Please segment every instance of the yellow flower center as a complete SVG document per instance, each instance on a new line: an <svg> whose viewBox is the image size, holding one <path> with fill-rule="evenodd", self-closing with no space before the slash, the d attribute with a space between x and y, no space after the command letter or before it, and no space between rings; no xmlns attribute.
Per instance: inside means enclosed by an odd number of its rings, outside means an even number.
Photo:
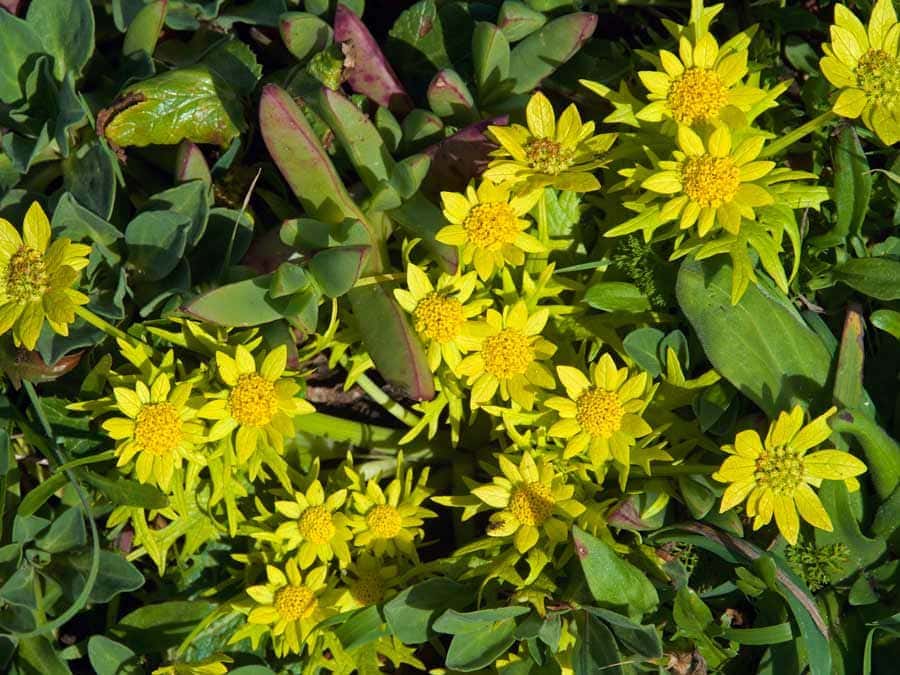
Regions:
<svg viewBox="0 0 900 675"><path fill-rule="evenodd" d="M166 402L150 404L144 404L140 409L136 418L134 433L134 437L141 449L157 456L163 456L168 454L176 448L182 437L182 422L180 416L174 406Z"/></svg>
<svg viewBox="0 0 900 675"><path fill-rule="evenodd" d="M717 118L721 110L727 104L727 89L714 71L697 68L689 68L679 77L671 83L667 96L667 102L675 120L683 124L692 124L696 121L703 121Z"/></svg>
<svg viewBox="0 0 900 675"><path fill-rule="evenodd" d="M377 505L366 515L366 521L368 526L371 531L377 538L386 539L390 539L396 536L400 532L402 525L402 519L397 509L389 505Z"/></svg>
<svg viewBox="0 0 900 675"><path fill-rule="evenodd" d="M860 58L856 70L856 74L858 85L872 102L885 105L893 109L900 107L900 60L879 49L870 49Z"/></svg>
<svg viewBox="0 0 900 675"><path fill-rule="evenodd" d="M317 600L313 591L305 586L295 586L291 585L284 587L277 591L274 601L275 608L281 617L287 621L293 621L310 616L315 610L317 606Z"/></svg>
<svg viewBox="0 0 900 675"><path fill-rule="evenodd" d="M358 578L351 586L350 591L353 598L361 605L367 606L377 604L383 599L385 590L383 581L377 572L361 573Z"/></svg>
<svg viewBox="0 0 900 675"><path fill-rule="evenodd" d="M574 149L564 147L559 143L547 138L536 138L527 142L524 147L526 157L532 169L547 174L558 175L572 165L575 153Z"/></svg>
<svg viewBox="0 0 900 675"><path fill-rule="evenodd" d="M777 495L791 495L798 486L803 482L804 464L802 454L788 447L783 446L763 453L757 458L754 478L759 485L769 487Z"/></svg>
<svg viewBox="0 0 900 675"><path fill-rule="evenodd" d="M617 395L613 392L592 387L580 395L576 403L577 409L576 419L583 430L593 436L608 438L620 428L624 412Z"/></svg>
<svg viewBox="0 0 900 675"><path fill-rule="evenodd" d="M505 379L524 374L534 360L535 355L529 338L520 331L507 327L496 334L485 339L482 348L482 355L485 365L485 370L490 374L499 379Z"/></svg>
<svg viewBox="0 0 900 675"><path fill-rule="evenodd" d="M549 518L553 511L554 501L549 487L539 482L524 483L512 492L508 508L521 524L534 526L541 525Z"/></svg>
<svg viewBox="0 0 900 675"><path fill-rule="evenodd" d="M413 313L415 328L422 335L443 344L453 341L457 337L464 322L464 318L462 304L455 298L436 292L431 292L419 301Z"/></svg>
<svg viewBox="0 0 900 675"><path fill-rule="evenodd" d="M24 303L40 299L48 286L49 278L43 256L40 252L28 246L21 246L10 258L3 281L6 294L13 302Z"/></svg>
<svg viewBox="0 0 900 675"><path fill-rule="evenodd" d="M504 202L486 202L472 207L463 222L462 226L466 232L469 241L479 248L490 248L514 242L520 231L515 213L509 204Z"/></svg>
<svg viewBox="0 0 900 675"><path fill-rule="evenodd" d="M240 376L229 396L229 404L232 417L240 424L252 427L261 427L269 423L278 410L278 400L273 383L257 374L251 373Z"/></svg>
<svg viewBox="0 0 900 675"><path fill-rule="evenodd" d="M321 505L307 507L301 514L298 521L299 530L304 539L314 544L324 544L329 542L335 533L335 529L330 511L325 507Z"/></svg>
<svg viewBox="0 0 900 675"><path fill-rule="evenodd" d="M732 200L740 187L740 172L738 168L730 157L715 157L707 154L701 156L688 158L682 165L682 181L684 193L702 207L717 207Z"/></svg>

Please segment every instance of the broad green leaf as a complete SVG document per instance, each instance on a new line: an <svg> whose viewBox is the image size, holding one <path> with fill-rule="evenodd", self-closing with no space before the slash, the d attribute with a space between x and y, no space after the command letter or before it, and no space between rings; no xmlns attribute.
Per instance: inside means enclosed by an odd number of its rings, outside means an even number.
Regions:
<svg viewBox="0 0 900 675"><path fill-rule="evenodd" d="M21 673L33 673L43 675L71 675L71 671L67 664L54 649L49 639L43 636L35 636L22 639L19 641L16 659Z"/></svg>
<svg viewBox="0 0 900 675"><path fill-rule="evenodd" d="M26 19L40 37L44 45L45 51L54 57L54 75L61 81L67 72L71 72L76 79L94 52L94 15L90 0L33 0L29 5Z"/></svg>
<svg viewBox="0 0 900 675"><path fill-rule="evenodd" d="M510 59L510 78L514 80L513 93L527 93L534 89L545 78L570 59L592 35L597 25L598 17L594 14L583 12L574 12L552 20L513 48Z"/></svg>
<svg viewBox="0 0 900 675"><path fill-rule="evenodd" d="M290 53L302 62L315 53L327 47L332 42L333 32L330 26L317 16L304 12L288 12L280 16L279 29L282 40Z"/></svg>
<svg viewBox="0 0 900 675"><path fill-rule="evenodd" d="M831 422L832 429L837 432L854 437L861 447L865 455L868 468L868 475L881 499L887 499L894 491L900 482L900 444L889 434L864 410L842 410Z"/></svg>
<svg viewBox="0 0 900 675"><path fill-rule="evenodd" d="M285 299L274 299L269 296L270 274L222 286L196 298L184 307L183 311L195 318L220 325L234 327L259 325L280 319L284 317L282 310L288 304Z"/></svg>
<svg viewBox="0 0 900 675"><path fill-rule="evenodd" d="M827 380L831 361L829 353L819 338L806 324L793 305L771 282L763 278L758 285L751 285L736 305L731 305L730 294L731 266L723 261L714 259L701 262L687 260L680 268L676 289L680 305L695 331L707 356L715 369L773 418L781 411L800 403L813 406L824 403L824 386Z"/></svg>
<svg viewBox="0 0 900 675"><path fill-rule="evenodd" d="M148 509L157 509L165 507L168 503L167 496L152 484L144 484L118 476L113 479L89 470L81 470L78 475L113 503L117 505L138 507Z"/></svg>
<svg viewBox="0 0 900 675"><path fill-rule="evenodd" d="M26 63L38 54L43 52L44 48L39 35L30 24L6 11L0 11L0 78L0 102L10 104L19 100L22 95L20 75Z"/></svg>
<svg viewBox="0 0 900 675"><path fill-rule="evenodd" d="M623 346L627 355L634 360L639 367L653 377L658 377L662 371L662 366L658 354L660 345L665 336L663 332L655 328L649 327L634 329L623 339Z"/></svg>
<svg viewBox="0 0 900 675"><path fill-rule="evenodd" d="M810 243L819 248L826 248L840 244L849 234L858 232L865 218L871 196L873 179L865 153L853 125L848 125L840 132L834 151L834 183L832 198L835 204L835 224L832 230L825 234L811 239Z"/></svg>
<svg viewBox="0 0 900 675"><path fill-rule="evenodd" d="M508 78L510 70L510 47L509 42L503 31L497 26L488 22L477 22L472 37L472 55L475 71L475 79L482 102L489 100L496 100L496 96L502 96L511 88Z"/></svg>
<svg viewBox="0 0 900 675"><path fill-rule="evenodd" d="M380 614L378 607L370 606L356 612L339 626L334 629L334 633L346 650L352 650L390 634Z"/></svg>
<svg viewBox="0 0 900 675"><path fill-rule="evenodd" d="M632 653L649 659L662 657L663 647L659 630L653 625L641 625L633 622L623 615L599 608L591 607L584 607L587 611L603 620L609 627L620 644Z"/></svg>
<svg viewBox="0 0 900 675"><path fill-rule="evenodd" d="M157 653L178 645L193 629L201 621L209 615L217 606L213 603L201 601L172 601L142 606L129 614L109 630L110 636L128 645L136 654Z"/></svg>
<svg viewBox="0 0 900 675"><path fill-rule="evenodd" d="M120 146L175 145L186 139L196 143L208 143L226 147L245 127L240 102L230 85L218 78L204 65L169 71L130 86L121 93L123 97L136 97L137 102L115 115L105 129L105 136Z"/></svg>
<svg viewBox="0 0 900 675"><path fill-rule="evenodd" d="M841 562L840 571L835 576L834 581L842 581L879 559L887 550L884 539L872 539L863 535L850 507L850 498L846 487L842 481L824 481L819 491L819 496L826 510L829 514L834 528L833 532L816 530L816 545L825 546L835 543L842 543L849 548L848 560Z"/></svg>
<svg viewBox="0 0 900 675"><path fill-rule="evenodd" d="M208 187L202 180L193 180L152 195L142 208L142 212L162 211L185 216L191 221L186 234L187 240L187 248L193 247L203 235L208 221L209 215Z"/></svg>
<svg viewBox="0 0 900 675"><path fill-rule="evenodd" d="M593 308L608 311L642 312L650 309L649 301L634 284L615 281L606 281L593 284L585 293L584 301Z"/></svg>
<svg viewBox="0 0 900 675"><path fill-rule="evenodd" d="M865 393L863 389L864 341L864 320L857 308L851 306L847 311L841 341L834 387L834 400L836 404L846 407L857 409L863 408L865 400Z"/></svg>
<svg viewBox="0 0 900 675"><path fill-rule="evenodd" d="M676 637L685 637L693 641L697 648L706 660L715 669L734 654L725 649L715 642L709 634L710 629L715 630L712 614L710 610L693 589L683 585L676 593L673 612L673 617L677 627Z"/></svg>
<svg viewBox="0 0 900 675"><path fill-rule="evenodd" d="M142 7L130 22L124 39L122 51L123 55L128 56L137 52L142 52L149 56L153 55L165 21L168 5L167 0L157 0Z"/></svg>
<svg viewBox="0 0 900 675"><path fill-rule="evenodd" d="M543 26L547 21L546 16L540 12L530 8L517 0L505 0L500 8L497 20L497 24L510 42L516 42L526 37Z"/></svg>
<svg viewBox="0 0 900 675"><path fill-rule="evenodd" d="M98 140L82 146L63 161L63 174L65 187L76 200L104 220L110 220L115 200L116 185L117 160L108 148Z"/></svg>
<svg viewBox="0 0 900 675"><path fill-rule="evenodd" d="M454 635L447 652L445 663L448 668L466 672L477 670L489 666L506 653L514 641L515 621L511 618L501 620L483 625L478 629Z"/></svg>
<svg viewBox="0 0 900 675"><path fill-rule="evenodd" d="M575 526L572 531L576 553L579 559L592 595L597 602L615 609L624 609L631 618L638 617L651 611L658 605L659 599L656 590L644 572L622 558L606 543Z"/></svg>
<svg viewBox="0 0 900 675"><path fill-rule="evenodd" d="M143 576L133 564L125 559L123 555L117 552L102 550L100 554L100 564L96 582L91 590L90 601L96 603L106 603L118 594L133 591L143 586L145 580ZM87 553L69 558L71 566L85 577L90 564L90 557Z"/></svg>
<svg viewBox="0 0 900 675"><path fill-rule="evenodd" d="M384 605L384 616L394 635L405 644L420 644L426 642L432 634L431 627L434 620L447 609L460 609L471 602L469 588L449 578L435 577L417 584L404 590Z"/></svg>
<svg viewBox="0 0 900 675"><path fill-rule="evenodd" d="M149 211L138 214L128 225L125 231L125 240L128 250L128 265L137 278L147 281L159 281L172 272L183 257L191 227L191 220L186 216L177 212L159 211Z"/></svg>
<svg viewBox="0 0 900 675"><path fill-rule="evenodd" d="M515 618L529 612L529 608L523 605L487 609L468 612L461 612L450 609L436 619L433 625L433 629L438 632L450 634L460 634L482 629L484 625Z"/></svg>
<svg viewBox="0 0 900 675"><path fill-rule="evenodd" d="M325 294L330 297L338 297L350 290L359 278L368 258L370 246L360 247L339 247L326 249L314 255L309 262L309 271L319 284Z"/></svg>
<svg viewBox="0 0 900 675"><path fill-rule="evenodd" d="M41 549L49 553L57 553L85 545L87 541L87 533L85 527L83 514L80 507L71 507L55 518L46 532L35 541L36 545Z"/></svg>
<svg viewBox="0 0 900 675"><path fill-rule="evenodd" d="M890 334L898 340L900 340L900 312L886 309L880 309L870 315L870 321L878 328Z"/></svg>
<svg viewBox="0 0 900 675"><path fill-rule="evenodd" d="M622 659L611 631L600 619L587 611L583 610L576 613L575 618L578 633L572 654L572 669L576 675L592 675L596 673L602 673L606 675L623 675L623 670L621 664Z"/></svg>
<svg viewBox="0 0 900 675"><path fill-rule="evenodd" d="M120 643L101 635L93 635L88 642L88 658L97 675L137 675L141 672L136 660L136 656L132 650Z"/></svg>
<svg viewBox="0 0 900 675"><path fill-rule="evenodd" d="M868 296L882 300L895 300L900 299L900 261L884 257L877 258L853 258L833 268L831 272L835 279Z"/></svg>

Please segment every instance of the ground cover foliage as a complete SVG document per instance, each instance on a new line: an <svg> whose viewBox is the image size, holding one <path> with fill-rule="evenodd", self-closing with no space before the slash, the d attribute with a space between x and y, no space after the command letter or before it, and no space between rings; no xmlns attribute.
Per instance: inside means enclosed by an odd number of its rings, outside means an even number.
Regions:
<svg viewBox="0 0 900 675"><path fill-rule="evenodd" d="M376 2L313 0L0 0L0 670L18 674L416 673L755 673L892 673L897 655L900 372L900 26L893 1L674 3L554 0Z"/></svg>

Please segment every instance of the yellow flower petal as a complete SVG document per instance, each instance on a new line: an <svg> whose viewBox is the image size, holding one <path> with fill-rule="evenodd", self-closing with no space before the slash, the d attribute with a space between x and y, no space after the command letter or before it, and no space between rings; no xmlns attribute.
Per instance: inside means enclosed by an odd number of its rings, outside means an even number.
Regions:
<svg viewBox="0 0 900 675"><path fill-rule="evenodd" d="M799 521L796 508L792 497L785 495L774 495L774 515L778 528L787 541L792 545L796 544L799 531Z"/></svg>
<svg viewBox="0 0 900 675"><path fill-rule="evenodd" d="M795 490L794 497L799 514L805 521L818 528L829 532L833 530L832 522L820 500L813 490L804 483Z"/></svg>
<svg viewBox="0 0 900 675"><path fill-rule="evenodd" d="M786 445L803 426L803 409L798 405L793 408L790 412L782 411L776 420L771 426L765 442L766 447L772 449Z"/></svg>
<svg viewBox="0 0 900 675"><path fill-rule="evenodd" d="M860 460L849 453L837 450L821 450L805 456L803 462L805 474L814 478L836 480L841 480L862 474L866 471L866 465Z"/></svg>
<svg viewBox="0 0 900 675"><path fill-rule="evenodd" d="M705 154L705 148L700 136L686 126L682 125L678 127L677 136L677 143L680 149L685 152L688 156L700 156Z"/></svg>
<svg viewBox="0 0 900 675"><path fill-rule="evenodd" d="M859 117L862 113L868 101L866 93L859 89L853 88L848 88L843 90L835 101L832 108L835 113L849 119L854 119Z"/></svg>
<svg viewBox="0 0 900 675"><path fill-rule="evenodd" d="M804 452L818 445L830 437L831 431L828 421L836 412L836 408L832 407L821 415L810 422L797 433L791 441L790 446L797 451Z"/></svg>
<svg viewBox="0 0 900 675"><path fill-rule="evenodd" d="M545 95L540 92L536 92L530 99L526 107L526 117L528 126L531 132L536 136L542 138L554 138L556 134L556 129L555 114L552 105Z"/></svg>
<svg viewBox="0 0 900 675"><path fill-rule="evenodd" d="M559 378L565 389L568 396L572 399L576 399L587 389L591 386L590 380L584 374L581 370L568 366L557 366L556 370Z"/></svg>
<svg viewBox="0 0 900 675"><path fill-rule="evenodd" d="M266 356L260 368L260 375L268 381L273 382L279 379L285 370L287 361L287 349L285 345L279 345Z"/></svg>
<svg viewBox="0 0 900 675"><path fill-rule="evenodd" d="M723 513L733 508L744 500L751 491L756 485L755 479L751 477L734 482L727 487L723 494L719 512Z"/></svg>
<svg viewBox="0 0 900 675"><path fill-rule="evenodd" d="M51 230L49 221L45 213L38 202L34 201L31 205L25 215L23 229L24 240L26 244L41 253L45 251L49 243L51 235Z"/></svg>

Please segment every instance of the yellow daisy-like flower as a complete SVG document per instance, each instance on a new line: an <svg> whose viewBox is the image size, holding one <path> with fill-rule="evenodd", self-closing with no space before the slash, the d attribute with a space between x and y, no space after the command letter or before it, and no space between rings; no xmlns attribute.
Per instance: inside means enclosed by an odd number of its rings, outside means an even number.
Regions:
<svg viewBox="0 0 900 675"><path fill-rule="evenodd" d="M548 429L548 436L566 439L563 457L567 459L587 450L592 463L597 467L611 457L627 467L630 463L630 451L637 439L649 434L653 431L641 416L652 394L650 377L644 371L630 377L628 368L617 369L611 356L605 353L590 369L590 379L579 370L568 366L557 366L557 373L566 391L566 397L551 397L544 405L558 412L561 419Z"/></svg>
<svg viewBox="0 0 900 675"><path fill-rule="evenodd" d="M317 558L325 564L335 557L342 568L350 562L350 552L347 543L353 536L349 529L347 516L338 511L345 503L347 496L347 490L341 489L326 497L322 486L319 480L314 480L305 493L296 492L292 501L276 501L275 506L276 511L290 520L280 525L276 531L276 536L284 540L286 550L299 549L297 559L301 570L309 567Z"/></svg>
<svg viewBox="0 0 900 675"><path fill-rule="evenodd" d="M386 564L374 555L364 553L347 568L346 591L340 602L341 608L346 611L372 605L381 604L397 593L394 587L399 573L399 566Z"/></svg>
<svg viewBox="0 0 900 675"><path fill-rule="evenodd" d="M410 263L407 268L407 289L395 289L394 295L401 307L412 315L414 327L427 345L427 356L430 369L435 373L443 360L453 371L460 364L463 352L471 350L476 344L471 335L472 324L469 320L479 315L486 304L490 304L490 300L469 302L477 283L475 272L463 275L440 275L436 288L422 268Z"/></svg>
<svg viewBox="0 0 900 675"><path fill-rule="evenodd" d="M298 568L296 560L292 559L286 563L284 571L272 565L266 567L267 584L247 587L247 594L258 604L249 613L247 620L249 624L269 626L276 655L282 657L288 654L299 654L315 626L324 619L337 613L335 605L338 594L329 582L325 565L314 568L304 576Z"/></svg>
<svg viewBox="0 0 900 675"><path fill-rule="evenodd" d="M260 442L267 442L280 453L283 448L284 438L292 437L295 432L293 417L314 412L314 407L308 402L298 397L299 387L295 381L283 377L286 366L287 350L283 344L266 355L258 369L253 356L243 345L237 345L234 359L223 351L216 352L216 365L220 379L229 389L204 405L199 413L202 418L216 420L209 432L210 441L215 441L226 437L236 429L235 444L238 462L245 463L256 450Z"/></svg>
<svg viewBox="0 0 900 675"><path fill-rule="evenodd" d="M647 90L651 102L636 114L637 119L658 123L664 118L671 118L680 124L687 125L717 121L727 105L747 112L767 95L761 88L740 83L748 72L747 62L748 54L746 49L737 50L721 49L713 36L708 31L693 43L685 36L680 36L677 55L665 49L659 52L659 71L640 71L638 75Z"/></svg>
<svg viewBox="0 0 900 675"><path fill-rule="evenodd" d="M677 135L677 143L680 150L673 153L674 161L659 161L659 170L642 181L641 188L669 198L660 208L659 224L678 219L680 229L688 229L696 224L698 236L704 237L712 231L721 228L732 234L738 234L742 219L756 220L754 209L774 203L775 199L767 189L764 179L776 167L772 161L755 161L761 152L764 142L761 136L752 136L733 148L731 132L724 125L711 133L706 144L691 128L680 126ZM606 236L617 236L628 232L627 223L609 231Z"/></svg>
<svg viewBox="0 0 900 675"><path fill-rule="evenodd" d="M807 451L825 441L832 434L827 420L837 411L834 407L805 426L802 407L796 406L790 413L782 412L770 428L763 444L757 431L749 430L737 433L734 444L721 448L730 455L712 478L729 485L723 495L719 512L725 512L747 499L746 510L748 516L754 517L754 530L769 523L774 515L778 528L789 543L796 544L799 529L798 511L803 519L819 529L832 531L832 523L820 500L810 486L819 486L822 479L837 480L849 479L866 472L866 465L851 454L833 449L822 450L806 455Z"/></svg>
<svg viewBox="0 0 900 675"><path fill-rule="evenodd" d="M412 469L402 470L402 460L398 465L397 475L383 491L375 479L369 480L364 489L354 489L351 494L355 514L351 517L351 526L356 533L354 540L354 546L371 548L376 557L395 556L399 552L414 560L419 560L414 541L424 536L424 519L436 517L435 512L420 506L432 493L426 486L429 471L428 467L424 468L415 484ZM348 466L346 471L357 488L361 488L362 479Z"/></svg>
<svg viewBox="0 0 900 675"><path fill-rule="evenodd" d="M844 5L835 5L835 24L830 27L831 42L821 45L825 55L820 62L820 68L827 79L840 90L832 108L835 113L853 119L861 117L865 126L874 132L887 146L900 142L900 27L892 0L878 0L875 4L867 27Z"/></svg>
<svg viewBox="0 0 900 675"><path fill-rule="evenodd" d="M573 498L574 486L566 484L564 476L556 473L551 464L541 458L536 462L530 453L525 452L518 466L503 455L497 455L502 475L493 477L492 483L474 488L470 492L489 507L500 510L491 515L487 528L487 535L494 537L511 537L517 551L524 554L537 544L542 534L546 535L552 549L567 539L571 522L585 511L585 506Z"/></svg>
<svg viewBox="0 0 900 675"><path fill-rule="evenodd" d="M61 335L68 335L68 325L75 320L75 307L88 303L88 297L70 287L79 279L81 270L88 265L89 246L73 243L66 237L51 242L51 230L49 220L39 204L35 201L25 214L22 237L8 220L0 218L0 335L12 330L14 343L27 349L34 349L46 319L52 330Z"/></svg>
<svg viewBox="0 0 900 675"><path fill-rule="evenodd" d="M467 384L471 387L470 402L473 410L491 401L499 390L502 401L511 400L528 411L533 407L536 392L539 387L547 389L555 387L555 380L551 372L538 361L550 358L556 352L556 347L540 335L549 317L548 309L540 309L530 315L524 302L519 300L513 307L506 307L502 315L495 310L488 310L477 339L478 345L475 352L465 357L457 370L460 375L468 378Z"/></svg>
<svg viewBox="0 0 900 675"><path fill-rule="evenodd" d="M482 180L477 189L471 182L464 193L442 192L443 212L450 224L439 231L436 238L443 243L459 247L463 265L474 265L480 279L487 279L497 270L507 264L518 266L524 263L526 254L546 251L540 240L525 232L530 226L529 221L522 217L530 211L540 197L540 192L531 192L514 196L508 184L497 185L488 180Z"/></svg>
<svg viewBox="0 0 900 675"><path fill-rule="evenodd" d="M117 466L122 467L137 457L134 469L137 479L142 483L153 482L163 490L168 490L174 470L180 467L183 459L202 463L202 458L192 449L204 442L202 424L196 421L197 411L187 405L192 387L190 383L181 383L172 388L169 376L159 373L149 388L139 380L134 390L122 387L113 388L116 407L127 417L112 417L103 422L102 427L111 438L116 441Z"/></svg>
<svg viewBox="0 0 900 675"><path fill-rule="evenodd" d="M526 107L526 127L518 124L507 126L490 126L487 134L501 146L491 153L494 158L482 177L497 183L508 183L518 186L519 192L528 192L550 186L560 190L586 192L600 189L600 183L592 172L607 163L603 156L617 137L614 133L594 135L595 126L593 122L583 123L575 104L568 106L557 121L552 105L543 93L537 92L530 99Z"/></svg>

